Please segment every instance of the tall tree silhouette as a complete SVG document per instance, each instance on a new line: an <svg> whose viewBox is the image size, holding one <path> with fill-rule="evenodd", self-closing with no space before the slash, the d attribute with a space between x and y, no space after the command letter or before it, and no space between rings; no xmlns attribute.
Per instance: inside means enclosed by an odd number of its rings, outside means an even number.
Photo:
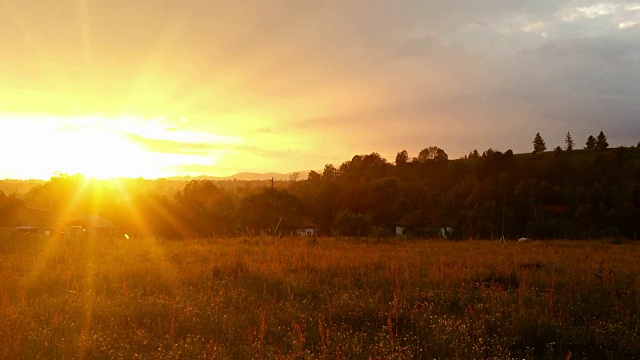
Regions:
<svg viewBox="0 0 640 360"><path fill-rule="evenodd" d="M608 148L609 144L608 145L607 139L602 130L599 134L597 137L595 147L598 150L604 150Z"/></svg>
<svg viewBox="0 0 640 360"><path fill-rule="evenodd" d="M536 134L533 141L533 146L534 148L533 153L543 152L546 151L546 145L540 134L541 133L536 133Z"/></svg>
<svg viewBox="0 0 640 360"><path fill-rule="evenodd" d="M401 164L405 164L408 162L409 158L408 152L405 150L402 151L397 153L395 161L396 166L397 165Z"/></svg>
<svg viewBox="0 0 640 360"><path fill-rule="evenodd" d="M574 149L575 144L571 136L570 132L567 132L567 133L565 137L565 149L568 151L570 151Z"/></svg>
<svg viewBox="0 0 640 360"><path fill-rule="evenodd" d="M585 145L585 149L590 150L591 150L595 149L596 145L596 139L591 135L590 135L587 140Z"/></svg>

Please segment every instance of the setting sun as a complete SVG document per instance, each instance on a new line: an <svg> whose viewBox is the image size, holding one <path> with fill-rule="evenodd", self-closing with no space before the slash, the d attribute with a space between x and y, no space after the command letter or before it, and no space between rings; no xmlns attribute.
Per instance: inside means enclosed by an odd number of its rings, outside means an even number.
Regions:
<svg viewBox="0 0 640 360"><path fill-rule="evenodd" d="M118 134L102 129L90 129L72 130L59 134L58 139L59 146L53 150L53 157L57 160L62 172L73 173L80 173L90 177L105 178L125 176L135 176L150 175L150 166L143 161L147 155L138 147Z"/></svg>
<svg viewBox="0 0 640 360"><path fill-rule="evenodd" d="M7 177L32 178L47 179L55 173L80 174L90 177L102 179L121 177L136 177L153 178L171 176L181 173L175 169L185 164L214 165L218 156L215 152L201 153L192 153L176 154L171 147L178 143L183 147L199 147L202 141L211 144L223 144L240 140L220 137L208 137L201 134L182 131L171 131L141 125L145 121L133 119L108 120L97 118L75 119L52 117L28 118L2 118L0 122L0 150L4 154L14 154L6 156L4 160L7 165L2 176ZM38 121L38 126L33 126L34 121Z"/></svg>

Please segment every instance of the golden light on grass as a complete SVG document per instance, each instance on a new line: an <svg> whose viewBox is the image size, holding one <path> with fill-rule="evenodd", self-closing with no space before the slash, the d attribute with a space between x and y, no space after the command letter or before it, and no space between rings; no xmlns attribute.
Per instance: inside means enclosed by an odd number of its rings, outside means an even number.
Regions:
<svg viewBox="0 0 640 360"><path fill-rule="evenodd" d="M96 262L95 239L90 239L87 244L88 252L84 259L84 266L85 266L83 283L80 289L82 298L84 303L84 312L82 315L82 322L80 330L80 336L78 348L78 359L85 359L87 350L90 344L91 330L93 319L93 315L96 299L96 275L97 267Z"/></svg>
<svg viewBox="0 0 640 360"><path fill-rule="evenodd" d="M46 243L32 265L29 274L24 281L24 291L34 283L38 281L42 273L46 271L48 265L57 249L60 245L59 241L63 234L65 223L70 220L74 212L77 203L84 193L88 183L85 181L70 201L61 211L56 221L57 223L56 227L52 233L51 241Z"/></svg>
<svg viewBox="0 0 640 360"><path fill-rule="evenodd" d="M159 277L166 286L172 299L180 293L178 270L169 259L170 255L155 239L148 237L150 233L142 207L134 195L122 180L116 179L104 181L75 176L69 179L79 180L79 186L68 203L64 204L55 219L56 227L51 233L51 237L43 237L38 251L29 267L29 271L22 280L18 296L21 305L29 303L33 294L39 294L50 279L56 276L66 276L65 286L52 289L57 296L75 298L74 308L80 310L74 314L78 331L78 336L75 342L77 359L91 358L93 338L96 329L95 314L97 305L104 305L104 299L100 300L100 289L104 293L104 282L98 290L98 276L106 271L104 258L97 253L96 247L104 251L106 246L112 246L114 251L129 246L129 241L114 234L106 237L97 237L93 235L79 236L75 234L65 234L69 229L69 224L82 208L80 199L89 195L92 199L89 209L100 212L105 202L104 194L111 187L125 194L125 198L130 200L122 210L132 219L142 236L131 240L143 246L145 258L137 258L136 265L131 265L128 271L135 271L152 267L159 270ZM150 278L132 281L131 276L126 274L117 280L122 286L124 297L129 297L129 287L146 288L142 283ZM69 317L64 309L53 310L52 331L59 331ZM175 307L168 333L173 339L175 331ZM60 264L66 264L71 268L65 272L59 269ZM47 352L46 348L38 350L38 353ZM151 277L153 272L147 272L147 276ZM137 297L142 292L136 292Z"/></svg>
<svg viewBox="0 0 640 360"><path fill-rule="evenodd" d="M45 270L26 290L26 298L9 285L31 275L15 269L27 268L51 242L48 238L26 238L20 243L0 243L3 281L0 285L0 334L6 340L0 348L0 358L94 358L117 354L129 358L215 357L252 358L259 354L268 357L311 358L340 353L342 358L420 358L427 354L435 358L545 358L564 358L568 352L596 358L626 354L637 358L637 246L591 242L512 244L497 248L494 242L453 242L435 241L384 243L357 243L344 239L327 239L313 244L303 239L240 238L192 239L177 242L135 237L130 240L97 238L57 240ZM526 276L526 291L518 290ZM589 258L602 259L600 265Z"/></svg>

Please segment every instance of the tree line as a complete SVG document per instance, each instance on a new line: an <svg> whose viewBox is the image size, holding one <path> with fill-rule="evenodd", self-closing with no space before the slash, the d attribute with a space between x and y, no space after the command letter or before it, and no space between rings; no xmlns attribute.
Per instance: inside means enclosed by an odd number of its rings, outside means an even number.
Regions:
<svg viewBox="0 0 640 360"><path fill-rule="evenodd" d="M609 146L606 135L601 130L596 139L592 134L588 137L585 144L584 149L589 150L606 150ZM539 132L534 136L533 145L533 153L543 152L547 150L546 144ZM564 142L565 142L565 146L564 150L569 151L574 150L575 144L571 135L570 132L567 132ZM553 149L557 152L564 151L562 147L558 145L558 146Z"/></svg>
<svg viewBox="0 0 640 360"><path fill-rule="evenodd" d="M391 237L397 224L405 226L409 237L440 237L442 228L450 228L449 238L455 239L507 237L590 239L609 237L637 238L640 228L640 147L609 148L603 133L586 141L585 149L576 149L569 132L565 140L565 148L548 152L540 134L534 136L532 153L517 154L488 149L480 153L475 149L461 159L450 160L444 150L434 146L427 147L413 157L405 150L399 152L392 163L377 153L357 155L337 166L328 163L322 171L310 171L307 180L266 182L225 182L206 180L194 180L174 189L168 182L137 179L114 181L89 180L79 176L57 176L22 195L0 193L0 226L20 225L20 208L46 209L58 219L71 214L99 213L127 231L170 238L273 233L278 222L287 217L306 217L314 222L322 235Z"/></svg>

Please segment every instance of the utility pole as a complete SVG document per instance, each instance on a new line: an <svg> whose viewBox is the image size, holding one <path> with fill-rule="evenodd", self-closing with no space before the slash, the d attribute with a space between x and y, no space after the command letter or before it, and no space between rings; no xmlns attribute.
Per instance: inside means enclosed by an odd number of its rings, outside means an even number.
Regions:
<svg viewBox="0 0 640 360"><path fill-rule="evenodd" d="M505 189L503 194L503 198L502 217L502 234L500 242L505 243L505 216L506 196L506 189Z"/></svg>
<svg viewBox="0 0 640 360"><path fill-rule="evenodd" d="M272 236L275 237L274 219L275 205L275 201L274 182L274 177L272 177L271 180L271 210L271 228Z"/></svg>

